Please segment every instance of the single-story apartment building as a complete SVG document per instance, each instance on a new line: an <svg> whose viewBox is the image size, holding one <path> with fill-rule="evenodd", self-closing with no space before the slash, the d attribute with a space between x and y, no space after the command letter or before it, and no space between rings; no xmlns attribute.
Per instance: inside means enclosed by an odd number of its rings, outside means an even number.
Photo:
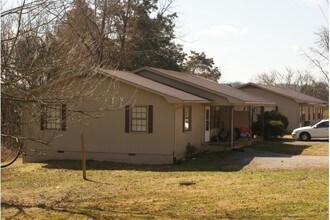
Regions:
<svg viewBox="0 0 330 220"><path fill-rule="evenodd" d="M266 99L270 100L276 104L272 107L265 108L265 110L277 110L282 113L287 117L289 122L288 128L289 132L296 128L315 123L323 119L328 118L327 111L328 113L328 104L327 102L291 89L282 87L259 84L252 83L248 83L237 88L241 90L250 94L262 97Z"/></svg>
<svg viewBox="0 0 330 220"><path fill-rule="evenodd" d="M233 133L234 127L243 128L249 128L251 124L250 112L253 107L266 106L274 106L273 102L246 92L186 73L147 67L131 72L99 69L87 76L72 77L52 83L37 90L32 94L38 101L26 104L22 120L23 124L22 135L27 138L24 143L28 153L24 156L24 162L65 159L81 159L81 149L80 134L84 132L86 147L86 157L93 160L149 164L170 164L185 157L187 146L191 145L198 148L205 142L209 142L212 137L222 131L228 132L231 136L230 145L233 146Z"/></svg>
<svg viewBox="0 0 330 220"><path fill-rule="evenodd" d="M206 135L205 141L209 141L213 135L222 131L227 131L233 128L250 128L252 123L251 113L253 108L258 108L268 106L274 106L275 103L267 99L247 93L241 91L235 88L208 80L189 73L174 71L151 67L144 67L134 71L137 74L144 77L178 89L207 99L212 101L208 108L210 109L210 135ZM233 126L230 126L232 122Z"/></svg>

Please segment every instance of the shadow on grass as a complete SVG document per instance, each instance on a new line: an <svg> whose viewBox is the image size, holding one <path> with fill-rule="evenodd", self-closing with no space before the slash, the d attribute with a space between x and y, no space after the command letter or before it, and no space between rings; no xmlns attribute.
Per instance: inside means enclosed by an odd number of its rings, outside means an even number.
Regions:
<svg viewBox="0 0 330 220"><path fill-rule="evenodd" d="M248 155L243 155L247 152L231 151L225 151L223 152L215 152L211 153L205 152L198 155L194 158L177 165L151 165L131 164L110 162L102 161L103 162L98 161L88 160L87 163L87 170L133 170L144 171L167 172L194 171L222 171L227 172L238 171L251 162L253 158L247 154ZM46 161L43 163L47 163L42 167L50 169L62 169L77 170L81 170L81 161L75 160L62 160L60 161Z"/></svg>
<svg viewBox="0 0 330 220"><path fill-rule="evenodd" d="M146 165L134 164L120 163L101 161L103 162L98 161L88 160L87 163L87 170L130 170L143 171L166 172L171 172L204 171L211 171L234 172L242 170L246 166L250 164L252 160L256 157L291 157L291 155L287 155L275 153L256 150L249 148L246 150L239 151L235 150L218 152L205 152L198 155L194 158L177 165ZM46 161L43 163L47 163L42 167L49 169L60 169L77 170L81 170L81 161L75 160L62 160L60 161Z"/></svg>
<svg viewBox="0 0 330 220"><path fill-rule="evenodd" d="M321 145L328 142L328 140L323 140L325 139L319 140L313 140L307 141L301 142L303 141L297 141L293 139L275 139L270 141L266 141L258 145L255 145L251 147L253 149L282 154L294 156L295 155L301 155L305 150L313 147L317 144L321 144Z"/></svg>
<svg viewBox="0 0 330 220"><path fill-rule="evenodd" d="M283 143L288 142L292 143L290 142L295 142L307 144L309 143L314 144L320 142L320 143L324 143L329 142L329 139L323 138L316 139L312 139L308 141L301 141L297 139L289 138L276 138L272 139L269 139L265 141L274 142L278 142Z"/></svg>
<svg viewBox="0 0 330 220"><path fill-rule="evenodd" d="M236 151L208 152L201 153L194 158L177 165L145 165L121 163L110 162L102 161L102 162L90 160L87 161L87 170L131 170L144 171L165 172L208 171L214 171L231 172L239 171L249 164L256 157L291 157L295 155L300 155L305 150L313 146L314 142L309 143L305 142L302 144L291 144L291 140L281 139L271 141L266 141L258 145L251 146L242 151ZM81 170L81 161L77 160L62 160L60 161L44 161L45 165L42 167L49 169L58 169Z"/></svg>
<svg viewBox="0 0 330 220"><path fill-rule="evenodd" d="M50 206L43 204L33 205L29 205L15 204L7 202L1 202L2 213L7 209L15 209L16 211L13 215L7 218L8 219L15 219L25 217L23 218L34 219L24 210L31 208L38 208L45 211L50 212L54 212L54 215L63 214L72 216L73 215L78 215L90 218L91 219L98 219L97 216L92 215L91 213L85 210L73 210L65 208L59 207Z"/></svg>
<svg viewBox="0 0 330 220"><path fill-rule="evenodd" d="M148 216L148 213L136 211L129 211L113 210L109 209L105 210L101 208L93 206L94 207L89 207L82 209L73 208L69 207L65 207L53 205L38 204L34 205L30 205L16 204L8 202L1 202L2 214L7 209L14 209L16 212L6 218L7 219L35 219L30 215L28 214L30 211L26 209L34 208L38 208L42 210L42 212L47 214L47 219L65 219L70 216L71 217L75 216L74 220L80 218L86 219L84 218L93 219L113 219L113 215L116 216L119 214L129 215L130 216L134 215L139 217L143 217Z"/></svg>

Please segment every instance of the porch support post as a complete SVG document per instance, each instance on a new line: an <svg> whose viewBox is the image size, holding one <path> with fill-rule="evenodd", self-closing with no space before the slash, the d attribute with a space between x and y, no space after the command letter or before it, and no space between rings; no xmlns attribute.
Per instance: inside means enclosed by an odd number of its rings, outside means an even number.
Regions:
<svg viewBox="0 0 330 220"><path fill-rule="evenodd" d="M211 106L207 105L205 107L205 124L204 139L205 142L209 142L210 140L210 107Z"/></svg>
<svg viewBox="0 0 330 220"><path fill-rule="evenodd" d="M299 106L299 114L300 112L299 121L299 127L302 127L302 114L303 110L301 106Z"/></svg>
<svg viewBox="0 0 330 220"><path fill-rule="evenodd" d="M251 129L252 121L252 107L250 106L247 108L249 109L248 120L248 125L249 129Z"/></svg>
<svg viewBox="0 0 330 220"><path fill-rule="evenodd" d="M261 106L261 113L262 127L262 137L264 141L264 133L265 135L264 130L265 126L264 113L264 106Z"/></svg>
<svg viewBox="0 0 330 220"><path fill-rule="evenodd" d="M232 105L231 110L231 148L234 148L234 108Z"/></svg>

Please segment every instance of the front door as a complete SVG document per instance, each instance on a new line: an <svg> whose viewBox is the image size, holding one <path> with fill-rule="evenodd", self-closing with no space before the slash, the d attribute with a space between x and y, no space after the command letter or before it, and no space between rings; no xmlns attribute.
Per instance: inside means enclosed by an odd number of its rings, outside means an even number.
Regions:
<svg viewBox="0 0 330 220"><path fill-rule="evenodd" d="M210 106L206 106L205 109L205 142L209 142L210 140Z"/></svg>

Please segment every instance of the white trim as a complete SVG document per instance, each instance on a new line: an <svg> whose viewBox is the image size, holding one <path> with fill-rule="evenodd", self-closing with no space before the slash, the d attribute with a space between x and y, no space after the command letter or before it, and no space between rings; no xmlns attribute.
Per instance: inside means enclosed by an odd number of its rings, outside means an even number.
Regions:
<svg viewBox="0 0 330 220"><path fill-rule="evenodd" d="M204 119L206 120L204 120L205 128L204 126L205 130L205 135L204 140L205 142L209 142L210 140L210 106L205 106L205 115Z"/></svg>

